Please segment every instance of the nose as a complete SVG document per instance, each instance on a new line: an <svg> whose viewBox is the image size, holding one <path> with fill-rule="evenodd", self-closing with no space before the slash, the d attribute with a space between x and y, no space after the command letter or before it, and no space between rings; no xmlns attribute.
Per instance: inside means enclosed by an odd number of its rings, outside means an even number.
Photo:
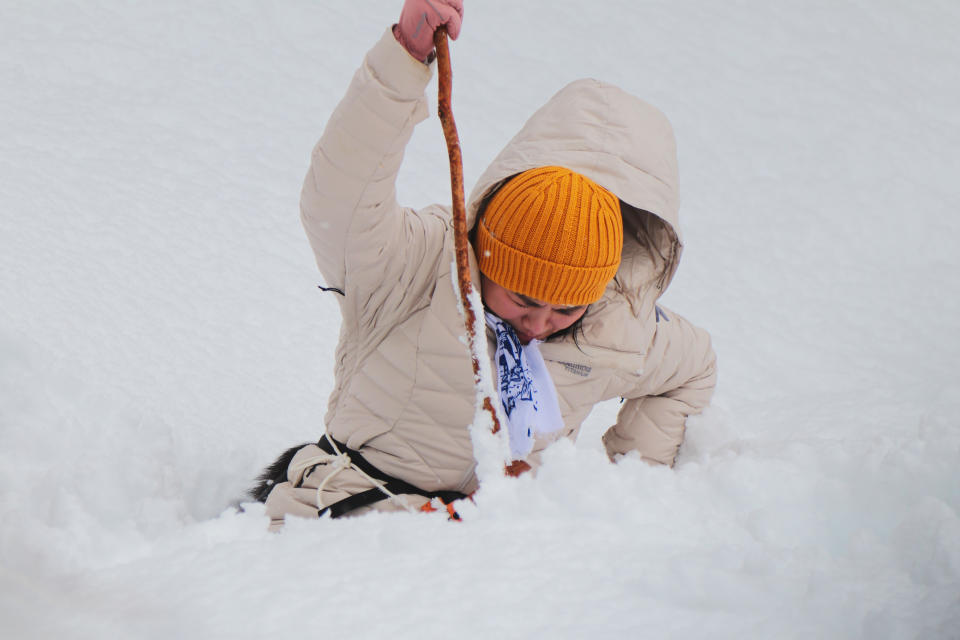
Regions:
<svg viewBox="0 0 960 640"><path fill-rule="evenodd" d="M544 307L530 310L525 316L523 325L525 332L533 336L541 336L546 333L548 327L551 309Z"/></svg>

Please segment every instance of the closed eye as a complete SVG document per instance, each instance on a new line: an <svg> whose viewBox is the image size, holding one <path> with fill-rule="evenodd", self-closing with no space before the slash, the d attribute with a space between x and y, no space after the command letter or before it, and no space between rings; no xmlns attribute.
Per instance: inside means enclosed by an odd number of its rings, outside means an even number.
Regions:
<svg viewBox="0 0 960 640"><path fill-rule="evenodd" d="M514 298L514 303L521 307L526 308L540 308L544 306L544 305L532 299L522 295L517 295L515 299Z"/></svg>
<svg viewBox="0 0 960 640"><path fill-rule="evenodd" d="M548 306L521 294L516 294L513 297L513 303L522 308L531 308L538 309ZM584 305L571 307L554 307L551 310L564 316L571 316L576 314L584 308Z"/></svg>
<svg viewBox="0 0 960 640"><path fill-rule="evenodd" d="M555 309L556 312L562 315L567 316L572 316L579 312L583 309L582 305L577 307L567 307Z"/></svg>

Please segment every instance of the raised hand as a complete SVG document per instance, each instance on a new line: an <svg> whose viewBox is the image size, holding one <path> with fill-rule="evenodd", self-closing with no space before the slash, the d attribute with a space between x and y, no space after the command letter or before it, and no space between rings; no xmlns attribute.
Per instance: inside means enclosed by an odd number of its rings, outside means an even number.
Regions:
<svg viewBox="0 0 960 640"><path fill-rule="evenodd" d="M435 30L441 26L445 26L450 38L455 40L459 36L463 14L463 0L405 0L398 24L393 27L394 36L411 55L418 60L425 62L434 48L433 39Z"/></svg>

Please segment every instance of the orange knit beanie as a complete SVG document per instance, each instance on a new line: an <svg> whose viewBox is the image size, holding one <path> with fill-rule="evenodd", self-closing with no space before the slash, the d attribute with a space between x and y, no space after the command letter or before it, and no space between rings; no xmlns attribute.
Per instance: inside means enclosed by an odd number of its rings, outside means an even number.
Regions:
<svg viewBox="0 0 960 640"><path fill-rule="evenodd" d="M586 305L598 300L619 267L623 241L622 220L618 198L586 177L563 167L550 166L528 170L512 178L500 188L489 202L477 226L476 249L480 271L502 287L552 305Z"/></svg>

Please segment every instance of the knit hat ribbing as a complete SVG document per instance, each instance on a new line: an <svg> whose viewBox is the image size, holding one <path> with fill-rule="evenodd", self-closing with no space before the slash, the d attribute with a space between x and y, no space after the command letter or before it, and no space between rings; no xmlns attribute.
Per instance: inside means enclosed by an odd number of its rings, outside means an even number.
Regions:
<svg viewBox="0 0 960 640"><path fill-rule="evenodd" d="M489 202L477 227L477 257L481 272L499 285L510 290L552 305L586 305L598 300L619 267L623 241L622 220L618 198L588 178L565 168L552 166L532 169L517 175L501 187Z"/></svg>

